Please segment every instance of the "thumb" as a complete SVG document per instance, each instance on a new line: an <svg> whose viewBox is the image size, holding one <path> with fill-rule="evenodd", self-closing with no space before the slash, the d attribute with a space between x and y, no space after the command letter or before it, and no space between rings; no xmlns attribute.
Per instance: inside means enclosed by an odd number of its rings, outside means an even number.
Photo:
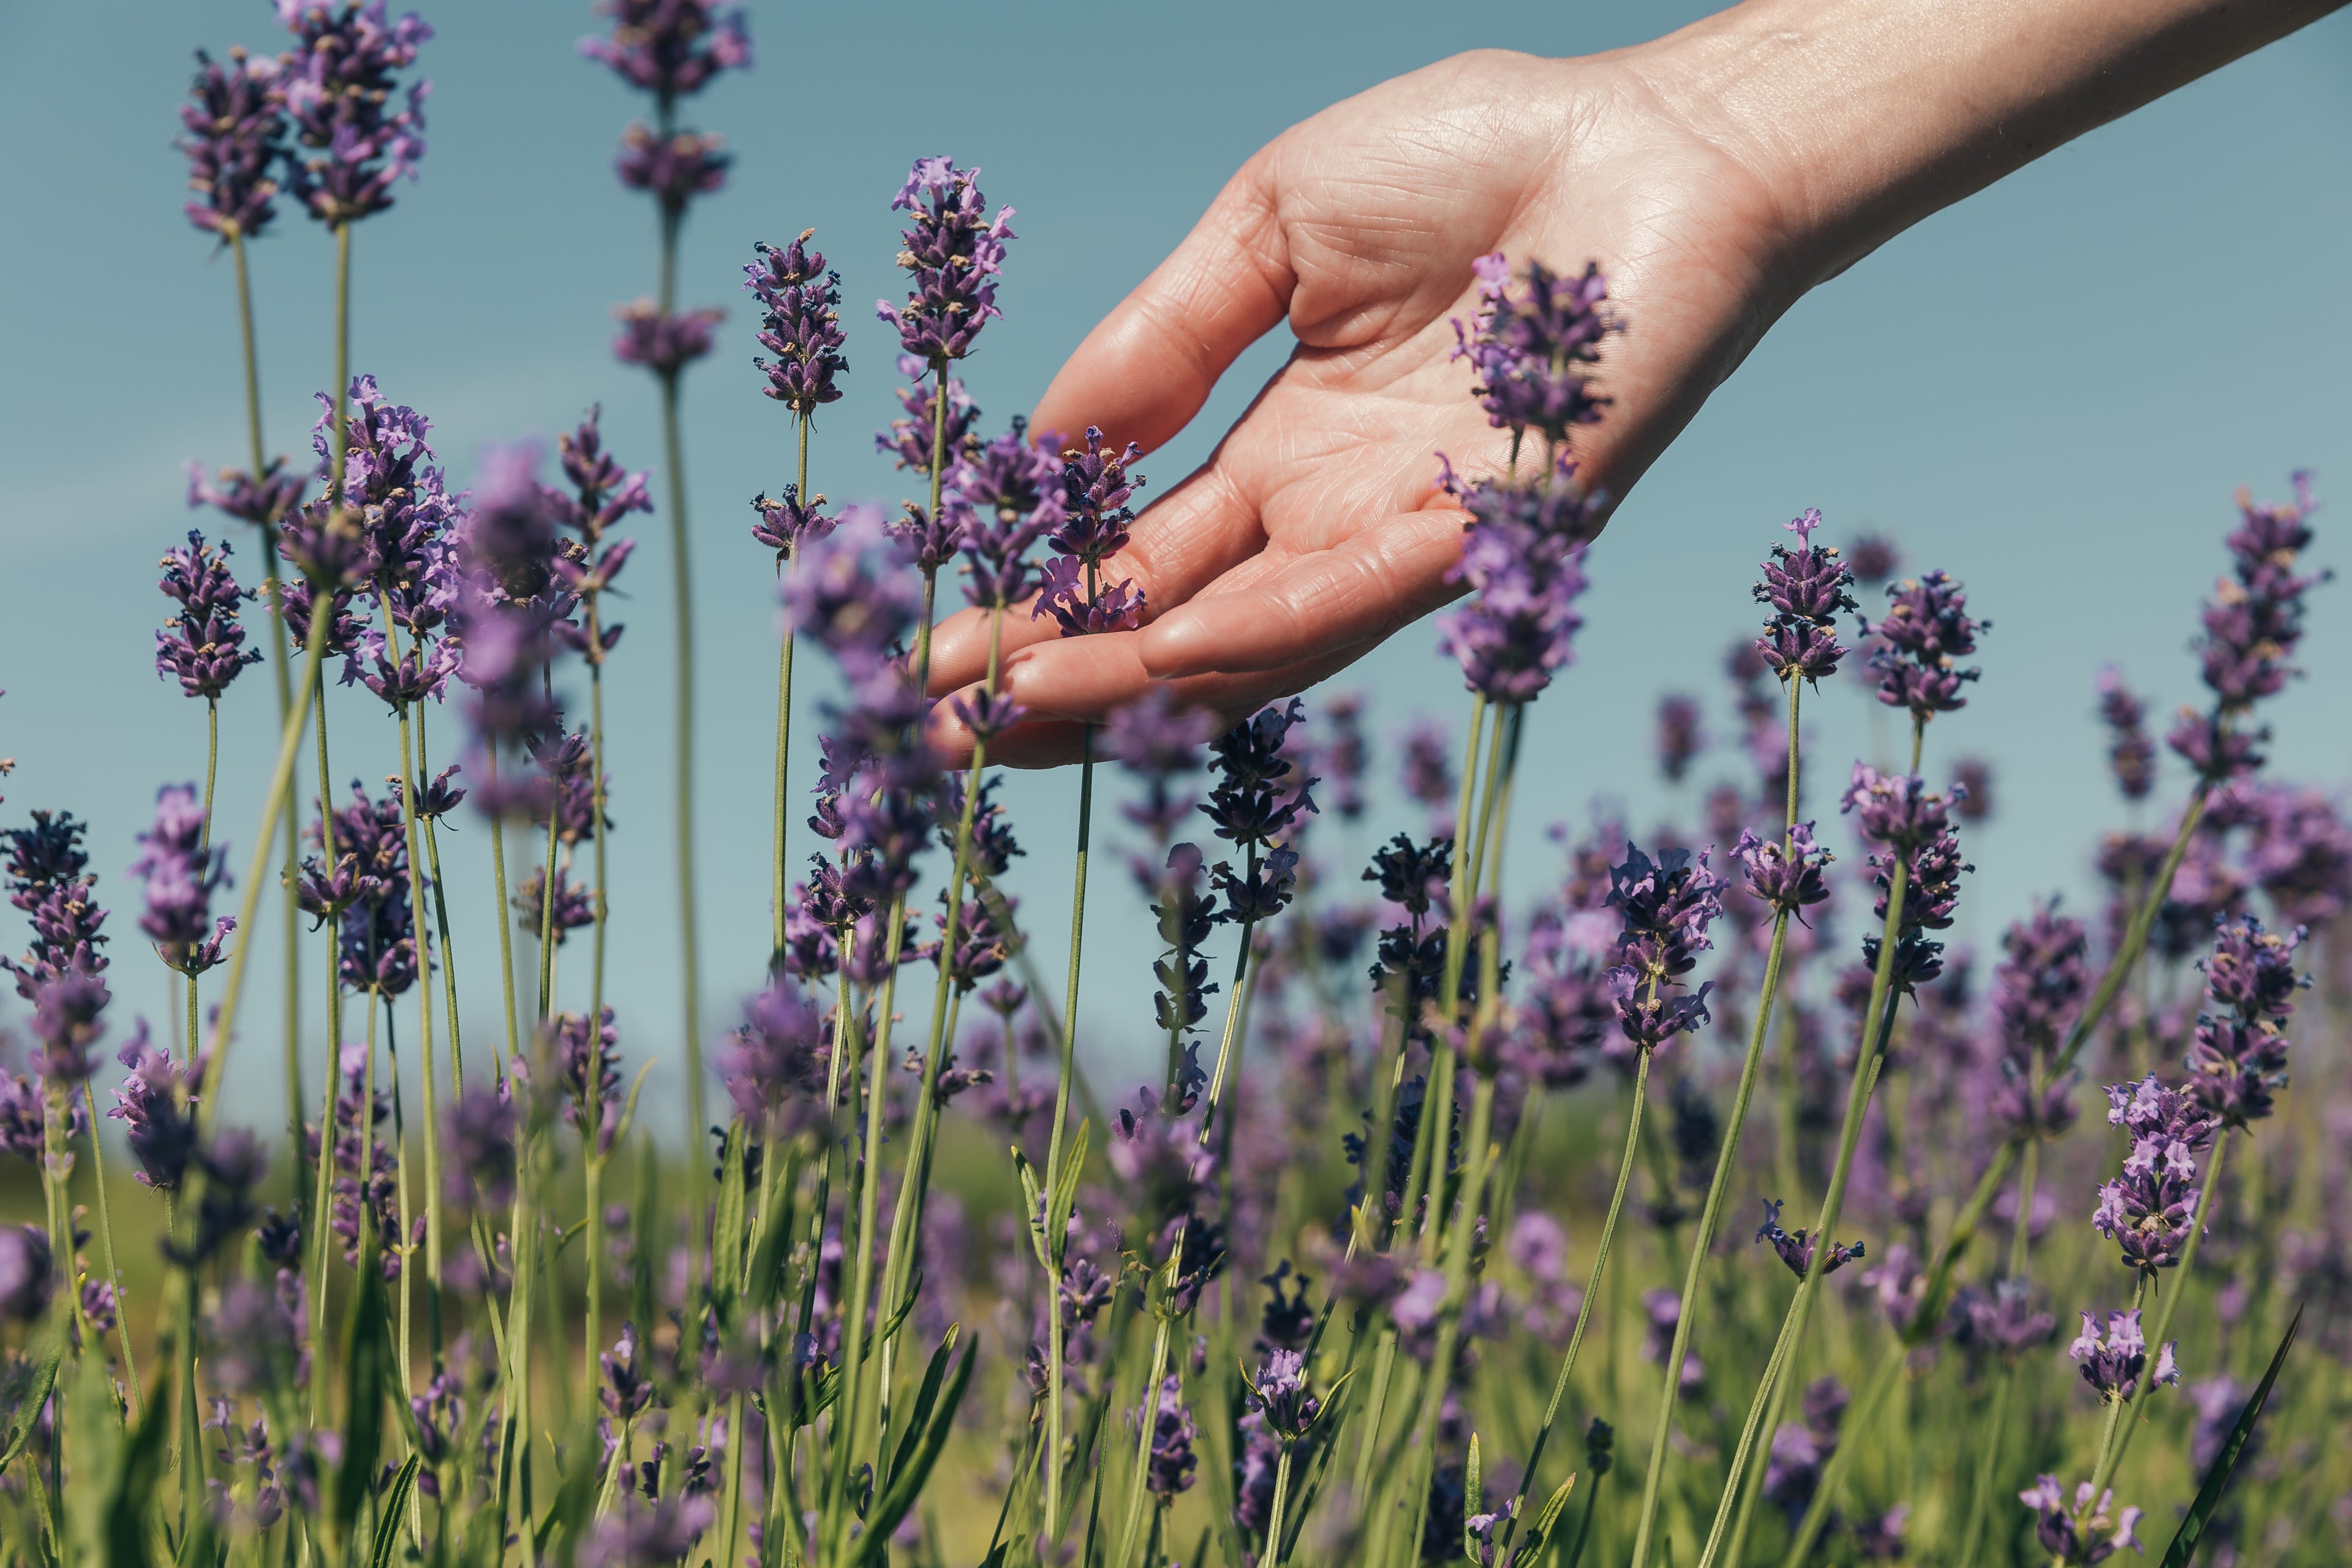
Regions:
<svg viewBox="0 0 2352 1568"><path fill-rule="evenodd" d="M1134 441L1151 450L1171 438L1198 412L1223 371L1250 344L1284 319L1296 284L1266 171L1268 155L1261 151L1229 182L1182 244L1092 331L1058 373L1034 413L1033 427L1068 435L1096 425L1118 442Z"/></svg>

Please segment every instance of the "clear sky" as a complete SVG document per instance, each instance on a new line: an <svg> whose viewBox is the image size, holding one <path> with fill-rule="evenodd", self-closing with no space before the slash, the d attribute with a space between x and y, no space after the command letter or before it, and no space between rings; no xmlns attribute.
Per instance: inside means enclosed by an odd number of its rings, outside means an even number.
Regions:
<svg viewBox="0 0 2352 1568"><path fill-rule="evenodd" d="M1644 827L1671 807L1650 762L1651 704L1669 688L1700 692L1727 735L1720 650L1755 618L1747 586L1783 519L1819 505L1835 539L1873 525L1961 578L1995 626L1969 710L1936 729L1938 747L1990 756L1999 772L1999 817L1972 837L1969 925L1983 938L2046 890L2084 888L2093 836L2117 819L2090 712L2095 671L2114 659L2167 710L2193 693L2187 644L2242 482L2279 499L2293 468L2315 468L2323 501L2351 488L2352 17L2337 16L2055 154L1887 246L1793 310L1629 500L1594 554L1578 662L1532 715L1510 879L1523 893L1551 874L1540 827L1613 794ZM898 289L891 196L914 155L949 152L1020 211L1003 306L967 375L992 424L1028 405L1086 330L1179 238L1234 166L1286 124L1384 78L1474 45L1565 55L1638 41L1696 16L1693 5L1214 4L1183 11L1103 5L750 7L758 62L690 107L739 156L727 190L697 205L686 242L682 300L730 306L720 352L689 375L688 449L700 626L706 1016L721 1025L757 980L764 947L774 619L767 554L747 539L745 498L788 477L785 416L759 395L739 269L752 244L810 227L844 278L850 391L820 422L813 477L834 500L906 494L869 439L892 411L891 342L866 303ZM194 46L280 47L267 0L134 0L0 9L0 751L17 759L0 817L60 805L89 818L122 1011L165 1012L164 971L142 950L123 876L158 784L202 770L203 711L154 677L155 557L184 530L183 462L240 462L245 444L229 268L181 216L183 163L169 147ZM572 0L442 3L421 69L434 80L424 178L357 231L354 366L429 416L454 482L467 483L484 444L557 432L601 400L609 444L632 468L658 464L653 384L609 357L609 306L651 290L656 251L649 204L612 179L614 143L641 102L573 48L594 21ZM667 521L645 518L613 677L614 1001L628 1058L679 1061L669 859ZM255 248L269 447L299 452L329 367L330 244L291 209ZM2347 583L2318 591L2302 684L2275 705L2277 772L2334 787L2352 777ZM1089 923L1087 1036L1105 1053L1149 1028L1148 928L1105 874ZM1061 969L1075 775L1024 777L1009 795L1030 858L1013 879L1047 972ZM1378 734L1421 709L1460 721L1460 682L1421 626L1332 683L1370 691ZM226 704L219 833L243 863L275 719L267 673L256 671ZM447 844L470 1038L495 1028L487 834L470 822ZM275 937L258 951L234 1082L242 1121L276 1122ZM1236 366L1195 426L1143 467L1163 488L1198 458L1286 349L1269 340ZM395 765L394 731L373 699L335 694L336 772L377 781ZM1816 704L1818 781L1870 746L1869 703L1846 681ZM1402 826L1389 747L1360 847ZM2318 562L2344 563L2342 509L2322 514ZM436 755L455 754L454 716L436 716Z"/></svg>

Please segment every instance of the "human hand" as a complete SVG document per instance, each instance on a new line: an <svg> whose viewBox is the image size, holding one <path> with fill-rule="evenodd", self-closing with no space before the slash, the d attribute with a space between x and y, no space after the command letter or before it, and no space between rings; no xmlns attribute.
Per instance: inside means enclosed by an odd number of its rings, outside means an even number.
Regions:
<svg viewBox="0 0 2352 1568"><path fill-rule="evenodd" d="M1621 494L1669 441L1786 301L1772 275L1779 221L1771 194L1736 153L1669 110L1621 57L1559 62L1493 51L1463 56L1388 83L1305 121L1251 159L1183 244L1079 347L1036 409L1035 427L1070 432L1092 424L1152 449L1184 426L1239 352L1286 316L1300 345L1205 463L1144 510L1106 578L1134 577L1151 617L1142 630L1064 640L1018 609L1006 618L1002 686L1032 717L991 745L991 761L1039 766L1076 757L1078 721L1098 720L1158 678L1229 718L1318 680L1449 598L1463 516L1434 486L1439 449L1468 472L1501 468L1507 449L1475 403L1449 318L1470 314L1473 259L1494 250L1572 270L1598 258L1632 331L1609 339L1597 382L1616 401L1601 425L1578 433L1583 478ZM934 692L974 686L985 668L986 621L971 611L943 623L932 645ZM941 745L953 756L970 745L942 708Z"/></svg>
<svg viewBox="0 0 2352 1568"><path fill-rule="evenodd" d="M1896 0L1754 0L1664 39L1609 54L1558 61L1493 50L1464 55L1378 86L1292 128L1248 161L1179 248L1087 337L1046 391L1032 426L1073 437L1090 424L1151 450L1185 426L1242 350L1286 318L1298 346L1202 467L1158 497L1105 571L1142 589L1149 619L1139 630L1064 640L1020 607L1005 618L1002 687L1031 717L991 744L991 762L1048 766L1077 756L1080 731L1160 679L1229 721L1327 676L1449 598L1464 517L1434 486L1439 450L1470 476L1501 468L1507 437L1486 425L1449 322L1474 309L1473 259L1495 250L1570 273L1597 260L1626 331L1607 340L1594 382L1614 403L1573 441L1581 483L1623 496L1789 304L1903 227L2074 136L2300 25L2337 0L2161 0L2120 9L2103 0L1998 0L1961 8ZM935 695L974 688L986 669L987 622L967 611L939 627L929 668ZM941 703L933 736L950 760L969 757L971 737Z"/></svg>

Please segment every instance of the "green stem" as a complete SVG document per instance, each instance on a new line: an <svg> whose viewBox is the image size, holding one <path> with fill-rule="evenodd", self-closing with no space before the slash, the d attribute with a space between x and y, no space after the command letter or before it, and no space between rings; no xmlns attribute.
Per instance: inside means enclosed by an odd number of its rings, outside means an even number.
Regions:
<svg viewBox="0 0 2352 1568"><path fill-rule="evenodd" d="M2107 1398L2097 1459L2094 1468L2086 1501L2074 1510L2078 1529L2084 1516L2095 1509L2101 1494L2105 1491L2121 1456L2117 1439L2124 1410L2128 1401L2118 1394ZM2136 1315L2142 1308L2153 1270L2137 1270L2132 1310ZM2063 1556L2053 1560L2063 1568Z"/></svg>
<svg viewBox="0 0 2352 1568"><path fill-rule="evenodd" d="M1674 1411L1680 1390L1680 1373L1694 1325L1699 1283L1717 1233L1767 1039L1782 965L1790 910L1777 910L1759 1001L1731 1114L1686 1263L1677 1321L1666 1362L1632 1561L1634 1568L1645 1568L1660 1496ZM1798 794L1800 681L1788 680L1788 760L1783 850L1792 857Z"/></svg>
<svg viewBox="0 0 2352 1568"><path fill-rule="evenodd" d="M2003 1367L1998 1376L1991 1412L1978 1455L1969 1508L1957 1568L1974 1568L1983 1540L1993 1498L1993 1486L2021 1364L2012 1359Z"/></svg>
<svg viewBox="0 0 2352 1568"><path fill-rule="evenodd" d="M490 826L493 868L496 886L495 925L499 933L507 1054L509 1060L520 1052L511 935L512 917L509 908L503 842L503 817L493 816ZM486 747L486 765L491 781L496 780L498 766L495 742ZM506 1064L499 1064L502 1074Z"/></svg>
<svg viewBox="0 0 2352 1568"><path fill-rule="evenodd" d="M115 1297L116 1322L133 1424L143 1420L143 1395L133 1360L129 1328L129 1314L122 1292L121 1279L113 1237L97 1103L92 1087L87 1079L83 1085L83 1097L89 1123L100 1240L109 1277Z"/></svg>
<svg viewBox="0 0 2352 1568"><path fill-rule="evenodd" d="M707 1122L699 1013L698 950L695 866L693 605L677 374L660 377L662 420L668 484L677 632L676 747L677 877L683 980L683 1022L686 1070L687 1147L698 1149ZM692 1158L688 1161L689 1288L700 1275L706 1175L704 1160ZM675 268L676 225L666 224L663 236L664 312Z"/></svg>
<svg viewBox="0 0 2352 1568"><path fill-rule="evenodd" d="M400 789L404 836L409 870L409 893L418 965L415 980L425 1121L425 1289L431 1342L436 1365L440 1355L440 1301L443 1237L442 1194L439 1173L439 1124L434 1046L433 958L427 941L426 862L421 848L416 805L425 777L415 763L421 751L421 737L414 734L409 703L397 705L403 779ZM396 668L403 658L399 630L388 594L380 585L378 595L391 656ZM403 1312L407 1311L411 1259L403 1256ZM404 1331L403 1371L406 1379L408 1348ZM405 1146L402 1134L403 1191L405 1187ZM404 1215L402 1247L410 1245Z"/></svg>
<svg viewBox="0 0 2352 1568"><path fill-rule="evenodd" d="M1083 726L1081 783L1074 869L1070 958L1060 1046L1060 1062L1045 1185L1049 1207L1046 1240L1050 1257L1057 1268L1065 1246L1049 1208L1061 1184L1067 1112L1074 1071L1093 786L1095 725ZM1048 1540L1059 1540L1061 1523L1064 1429L1063 1394L1065 1377L1061 1313L1056 1310L1047 1310L1049 1335L1045 1532ZM1048 1289L1057 1289L1057 1282L1049 1279Z"/></svg>
<svg viewBox="0 0 2352 1568"><path fill-rule="evenodd" d="M1699 1563L1703 1568L1713 1561L1730 1529L1744 1534L1747 1517L1743 1511L1735 1526L1734 1509L1744 1502L1752 1504L1752 1495L1743 1495L1742 1483L1759 1437L1766 1408L1785 1370L1795 1323L1793 1311L1786 1312L1734 1449L1727 1479Z"/></svg>

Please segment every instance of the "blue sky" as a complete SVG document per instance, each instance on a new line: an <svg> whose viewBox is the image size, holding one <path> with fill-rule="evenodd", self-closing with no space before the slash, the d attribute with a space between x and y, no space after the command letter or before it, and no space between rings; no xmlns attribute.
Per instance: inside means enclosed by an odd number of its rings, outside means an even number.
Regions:
<svg viewBox="0 0 2352 1568"><path fill-rule="evenodd" d="M2290 468L2315 468L2323 501L2351 483L2352 19L2338 16L2074 144L1900 238L1795 308L1629 500L1594 559L1579 661L1532 716L1512 877L1523 891L1549 873L1540 827L1613 795L1642 827L1675 806L1649 763L1650 707L1666 689L1700 692L1727 734L1720 650L1754 616L1746 590L1781 520L1814 504L1836 538L1873 526L1959 577L1995 626L1973 702L1936 741L1994 761L2000 816L1971 839L1970 929L1987 936L2043 891L2084 886L2090 842L2116 819L2090 712L2095 671L2114 659L2166 710L2191 694L2194 605L2219 569L2236 486L2283 498ZM1003 305L968 379L992 420L1026 407L1085 331L1178 239L1234 165L1284 126L1380 79L1473 45L1580 53L1668 31L1696 7L1194 5L1181 27L1136 6L751 8L758 64L692 106L739 157L728 189L697 206L685 246L683 299L730 306L720 353L690 376L688 457L699 617L706 1015L720 1024L757 978L763 944L774 628L770 577L742 501L787 476L784 417L758 394L738 268L753 241L815 227L853 307L895 289L891 196L913 155L949 151L1021 212ZM116 905L157 784L201 771L203 712L153 676L154 560L187 526L181 464L238 461L245 446L229 268L181 216L183 166L169 146L194 45L278 47L266 0L8 7L0 23L0 208L18 214L0 245L0 518L7 612L0 622L0 751L17 759L0 816L63 805L92 821L93 864ZM658 463L652 384L609 358L610 305L651 290L655 255L650 209L611 178L612 148L640 102L573 49L593 20L571 0L428 6L429 142L423 179L356 234L354 364L435 420L436 447L459 484L486 443L553 435L601 400L610 444L632 468ZM610 697L615 762L613 985L628 1056L679 1060L668 861L667 523L642 522ZM255 249L269 447L299 451L328 372L331 247L291 211ZM2277 771L2333 787L2352 776L2352 731L2336 721L2352 654L2339 583L2318 595L2301 685L2275 705ZM892 412L889 334L851 308L849 395L820 424L814 478L835 500L903 493L869 438ZM1087 1033L1107 1052L1148 1027L1148 929L1104 875L1089 925ZM1021 777L1008 795L1031 855L1014 879L1046 971L1060 972L1074 775ZM1371 691L1376 735L1423 709L1459 721L1459 683L1417 626L1333 684ZM274 721L267 675L256 674L226 704L219 831L243 858ZM278 1105L274 942L260 950L234 1084L267 1124ZM1145 465L1163 487L1196 461L1286 350L1278 334L1244 358L1193 427ZM493 951L485 833L468 825L447 845L462 960ZM1822 780L1872 745L1869 704L1845 681L1811 707ZM380 780L396 744L373 700L337 695L336 772ZM165 989L125 910L115 916L115 981L125 1008L163 1015ZM1404 825L1383 747L1381 788L1354 847ZM469 978L468 1034L494 1028L496 993ZM2346 561L2333 510L2321 516L2320 563Z"/></svg>

